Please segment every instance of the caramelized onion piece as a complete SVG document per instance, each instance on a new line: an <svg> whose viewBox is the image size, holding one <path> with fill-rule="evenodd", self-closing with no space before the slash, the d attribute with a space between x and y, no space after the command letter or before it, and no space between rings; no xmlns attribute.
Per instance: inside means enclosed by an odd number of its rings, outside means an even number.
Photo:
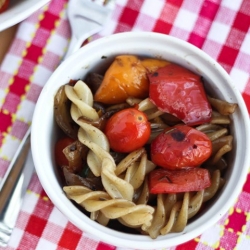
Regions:
<svg viewBox="0 0 250 250"><path fill-rule="evenodd" d="M127 108L131 107L129 104L124 102L124 103L117 104L109 106L106 110L106 111L117 110L117 111Z"/></svg>
<svg viewBox="0 0 250 250"><path fill-rule="evenodd" d="M205 123L207 124L203 124L196 127L196 129L203 132L207 134L213 132L217 131L224 128L223 127L223 126L218 125L209 123Z"/></svg>
<svg viewBox="0 0 250 250"><path fill-rule="evenodd" d="M118 152L112 151L111 150L110 154L113 158L116 164L117 164L123 159L127 156L125 155L127 154Z"/></svg>
<svg viewBox="0 0 250 250"><path fill-rule="evenodd" d="M106 111L104 105L102 103L96 102L94 100L93 105L94 109L100 114L102 114L106 113Z"/></svg>
<svg viewBox="0 0 250 250"><path fill-rule="evenodd" d="M97 73L92 73L92 72L88 74L85 80L86 83L91 90L93 94L95 93L100 86L103 80L103 76Z"/></svg>
<svg viewBox="0 0 250 250"><path fill-rule="evenodd" d="M77 139L77 135L78 127L76 123L72 120L70 113L70 107L71 103L67 97L64 90L65 86L61 86L57 92L54 98L54 114L56 122L61 129L62 129L65 134L74 139Z"/></svg>
<svg viewBox="0 0 250 250"><path fill-rule="evenodd" d="M182 123L182 121L173 115L168 113L163 113L165 114L161 115L162 120L167 124L170 126L174 126L174 125Z"/></svg>
<svg viewBox="0 0 250 250"><path fill-rule="evenodd" d="M63 167L63 171L64 175L67 185L72 186L84 186L94 191L99 190L103 190L103 186L100 177L84 178L80 176L70 172L67 168L68 167Z"/></svg>
<svg viewBox="0 0 250 250"><path fill-rule="evenodd" d="M84 116L79 117L78 120L92 125L93 126L101 130L103 130L107 121L113 114L117 112L117 110L111 110L109 111L108 111L102 115L99 119L95 121L88 118Z"/></svg>
<svg viewBox="0 0 250 250"><path fill-rule="evenodd" d="M229 135L228 136L224 136L217 139L212 142L212 155L213 157L209 160L211 160L211 164L213 164L213 165L221 159L223 155L232 150L233 146L233 136Z"/></svg>
<svg viewBox="0 0 250 250"><path fill-rule="evenodd" d="M207 132L207 136L211 139L209 140L213 141L219 138L228 134L228 130L227 128L224 128L220 129L220 130L208 133Z"/></svg>
<svg viewBox="0 0 250 250"><path fill-rule="evenodd" d="M232 148L233 140L233 136L231 135L226 135L228 136L224 136L217 139L212 142L212 154L214 155L216 153L222 148L226 145L227 145L231 148Z"/></svg>
<svg viewBox="0 0 250 250"><path fill-rule="evenodd" d="M225 115L221 115L220 113L216 111L212 111L212 118L211 123L214 124L230 124L230 120L229 116Z"/></svg>
<svg viewBox="0 0 250 250"><path fill-rule="evenodd" d="M80 171L82 167L83 159L85 159L88 151L88 148L79 141L75 141L75 142L65 148L64 148L63 152L69 162L69 166L67 166L68 170L73 173L79 172Z"/></svg>
<svg viewBox="0 0 250 250"><path fill-rule="evenodd" d="M213 107L222 115L229 115L235 112L235 111L238 106L238 104L236 103L230 103L223 100L218 99L207 96L207 97L209 101L212 106Z"/></svg>

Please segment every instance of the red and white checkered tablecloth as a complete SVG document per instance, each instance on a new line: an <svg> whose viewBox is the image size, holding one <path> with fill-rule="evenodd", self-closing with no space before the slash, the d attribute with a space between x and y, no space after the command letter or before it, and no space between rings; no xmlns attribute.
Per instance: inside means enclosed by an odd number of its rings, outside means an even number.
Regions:
<svg viewBox="0 0 250 250"><path fill-rule="evenodd" d="M106 28L98 34L92 37L92 40L114 33L129 31L149 31L169 34L192 43L207 53L221 64L231 76L250 110L250 0L116 0L116 7ZM20 142L31 123L33 113L39 93L50 76L58 65L67 48L70 35L70 30L66 14L67 0L52 0L49 4L32 15L21 23L14 40L0 68L0 178L3 177ZM52 203L44 191L35 172L26 194L17 222L8 246L7 250L50 249L125 250L102 242L93 236L81 231L69 222ZM176 250L187 249L207 250L212 249L238 250L250 249L250 174L241 193L234 205L221 220L198 237L184 244L171 248Z"/></svg>

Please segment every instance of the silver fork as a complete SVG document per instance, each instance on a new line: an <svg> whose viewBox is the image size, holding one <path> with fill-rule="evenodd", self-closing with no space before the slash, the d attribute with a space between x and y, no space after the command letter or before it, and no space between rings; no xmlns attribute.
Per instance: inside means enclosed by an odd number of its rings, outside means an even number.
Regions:
<svg viewBox="0 0 250 250"><path fill-rule="evenodd" d="M20 145L4 177L0 183L0 247L6 247L11 236L13 229L15 226L18 215L20 211L21 205L33 172L34 172L32 158L30 151L30 127ZM74 52L81 47L82 43L89 37L102 30L109 18L115 5L115 0L69 0L67 12L71 28L72 34L71 40L67 52L64 57L65 59Z"/></svg>
<svg viewBox="0 0 250 250"><path fill-rule="evenodd" d="M105 25L109 19L115 4L114 0L70 0L68 4L68 18L70 23L71 31L71 39L65 58L66 58L80 48L82 44L86 39L102 30Z"/></svg>

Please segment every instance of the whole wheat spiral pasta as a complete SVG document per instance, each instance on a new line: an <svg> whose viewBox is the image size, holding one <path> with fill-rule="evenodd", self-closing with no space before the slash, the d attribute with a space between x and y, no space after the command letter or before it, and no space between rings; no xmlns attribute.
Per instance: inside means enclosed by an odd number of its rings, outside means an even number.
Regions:
<svg viewBox="0 0 250 250"><path fill-rule="evenodd" d="M99 191L93 191L85 187L81 186L65 186L63 189L66 194L68 198L73 200L90 212L93 213L100 211L106 218L112 219L116 219L121 218L128 226L135 227L139 226L143 229L147 228L151 225L152 217L154 210L151 206L143 205L137 205L131 201L122 198L112 199L107 192Z"/></svg>
<svg viewBox="0 0 250 250"><path fill-rule="evenodd" d="M78 119L83 116L91 120L99 120L99 115L93 107L93 97L91 91L87 85L82 81L78 81L73 87L68 85L65 86L65 92L67 96L72 102L71 107L71 115L73 119L81 128L81 138L93 142L103 149L108 152L109 150L109 144L107 139L103 132L88 124ZM101 172L101 163L99 159L93 151L89 151L87 158L88 164L95 176L100 176Z"/></svg>
<svg viewBox="0 0 250 250"><path fill-rule="evenodd" d="M83 81L78 81L74 87L67 86L65 90L67 96L72 101L71 114L74 121L80 126L78 134L79 141L90 149L87 158L88 164L93 174L102 178L102 182L106 192L102 193L98 191L94 192L90 191L82 196L79 196L79 191L81 188L76 189L76 187L64 187L64 190L69 198L74 200L81 205L88 211L92 213L95 213L100 210L105 217L109 219L120 218L129 225L134 226L141 225L143 229L147 227L151 224L153 208L143 204L136 205L132 201L134 193L134 187L130 182L134 179L130 176L141 176L137 179L137 183L134 181L133 183L137 189L142 183L146 174L146 168L151 164L147 164L147 158L145 153L137 172L132 170L135 169L131 166L125 179L118 177L115 172L116 168L116 165L112 157L109 153L109 146L105 134L100 130L89 124L84 122L79 119L83 114L88 118L97 120L99 118L96 111L92 115L93 109L93 98L89 96L92 95L87 85ZM107 199L107 194L109 198L108 201L96 201L95 198L98 197L101 199ZM81 90L87 92L87 95L80 95ZM92 215L92 218L97 218L96 215ZM83 189L84 193L86 189Z"/></svg>
<svg viewBox="0 0 250 250"><path fill-rule="evenodd" d="M65 92L68 98L71 102L77 106L78 110L81 114L82 116L84 113L84 116L94 120L97 120L99 117L96 111L93 107L93 96L90 89L89 88L86 84L81 81L78 81L74 86L74 87L67 85L65 87Z"/></svg>
<svg viewBox="0 0 250 250"><path fill-rule="evenodd" d="M150 236L152 238L157 238L158 235L165 235L171 232L180 232L184 229L187 224L187 221L198 213L200 209L202 204L207 201L213 197L220 187L222 182L219 170L215 170L212 175L212 183L210 187L198 192L192 192L184 194L183 199L178 199L175 194L157 194L157 205L154 212L153 217L152 224L146 231Z"/></svg>

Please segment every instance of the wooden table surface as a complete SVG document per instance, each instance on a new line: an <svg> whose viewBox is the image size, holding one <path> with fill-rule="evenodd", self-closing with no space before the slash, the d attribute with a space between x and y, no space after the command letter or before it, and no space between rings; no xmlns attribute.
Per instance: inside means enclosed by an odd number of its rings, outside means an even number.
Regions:
<svg viewBox="0 0 250 250"><path fill-rule="evenodd" d="M12 41L15 35L18 25L15 25L5 30L0 32L0 64L1 64L3 59L5 55L8 50L9 46L11 45L11 41Z"/></svg>

